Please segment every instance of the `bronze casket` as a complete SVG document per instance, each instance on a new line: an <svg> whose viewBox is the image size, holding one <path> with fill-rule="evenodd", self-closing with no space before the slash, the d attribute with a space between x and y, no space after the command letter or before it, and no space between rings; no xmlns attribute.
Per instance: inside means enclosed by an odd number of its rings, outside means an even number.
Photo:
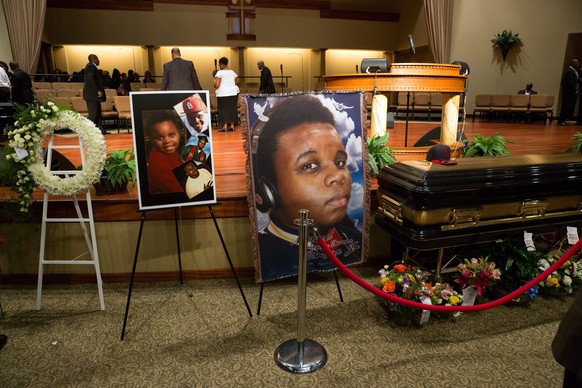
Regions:
<svg viewBox="0 0 582 388"><path fill-rule="evenodd" d="M444 165L426 161L407 161L393 164L384 168L378 176L378 208L375 214L375 222L403 244L414 249L425 250L490 241L523 231L534 232L550 231L565 225L579 225L582 221L582 156L578 154L560 154L465 158L458 159L456 165Z"/></svg>

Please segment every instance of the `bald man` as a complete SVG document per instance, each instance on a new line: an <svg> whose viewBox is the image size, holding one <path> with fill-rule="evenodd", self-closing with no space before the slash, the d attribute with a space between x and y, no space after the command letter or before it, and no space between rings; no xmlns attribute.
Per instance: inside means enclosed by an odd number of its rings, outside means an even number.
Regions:
<svg viewBox="0 0 582 388"><path fill-rule="evenodd" d="M161 90L200 90L202 89L198 79L196 71L192 61L185 60L181 58L181 53L179 48L172 48L171 53L172 61L168 62L163 65L163 76Z"/></svg>
<svg viewBox="0 0 582 388"><path fill-rule="evenodd" d="M269 94L276 93L272 76L270 69L264 65L264 61L260 59L257 63L258 68L261 72L259 92Z"/></svg>

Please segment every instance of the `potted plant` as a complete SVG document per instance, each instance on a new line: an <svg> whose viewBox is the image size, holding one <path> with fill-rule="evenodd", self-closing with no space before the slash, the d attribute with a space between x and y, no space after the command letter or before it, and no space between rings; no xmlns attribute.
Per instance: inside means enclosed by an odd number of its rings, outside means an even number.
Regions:
<svg viewBox="0 0 582 388"><path fill-rule="evenodd" d="M367 146L369 155L369 164L370 168L371 176L376 176L382 169L385 166L396 162L395 158L391 154L392 149L387 146L388 139L389 137L389 133L382 136L378 136L378 135L368 138L367 142Z"/></svg>
<svg viewBox="0 0 582 388"><path fill-rule="evenodd" d="M136 169L135 158L133 148L131 148L124 150L117 150L107 153L103 172L100 181L95 186L97 193L110 193L123 191L127 189L127 185L131 180L132 184L132 188L135 184L136 178Z"/></svg>
<svg viewBox="0 0 582 388"><path fill-rule="evenodd" d="M475 135L474 139L470 142L464 154L465 157L482 156L502 156L511 155L505 144L514 142L506 140L503 136L497 135L492 135L486 138L481 135Z"/></svg>
<svg viewBox="0 0 582 388"><path fill-rule="evenodd" d="M496 241L484 248L490 260L494 260L499 268L503 271L503 276L495 285L492 293L496 296L502 296L517 289L522 286L540 273L538 266L538 261L545 256L541 251L529 251L522 240L515 238L510 237ZM512 303L519 304L531 304L537 295L539 287L535 286L523 295L513 299Z"/></svg>
<svg viewBox="0 0 582 388"><path fill-rule="evenodd" d="M508 53L511 48L517 45L521 44L521 38L519 38L518 34L513 34L511 30L505 30L500 34L498 33L496 37L490 41L493 43L493 47L499 47L501 51L502 55L503 61L505 61Z"/></svg>
<svg viewBox="0 0 582 388"><path fill-rule="evenodd" d="M572 136L573 144L567 150L567 152L571 152L575 151L577 153L581 153L582 155L582 132L578 132Z"/></svg>

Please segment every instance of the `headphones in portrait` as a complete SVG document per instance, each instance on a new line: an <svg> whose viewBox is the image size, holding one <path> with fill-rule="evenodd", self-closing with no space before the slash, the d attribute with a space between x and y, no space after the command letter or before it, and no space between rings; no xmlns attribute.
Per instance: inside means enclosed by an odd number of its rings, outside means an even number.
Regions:
<svg viewBox="0 0 582 388"><path fill-rule="evenodd" d="M259 138L266 123L267 122L257 119L252 131L251 138L251 148L252 170L254 181L254 197L256 206L259 211L265 213L272 209L276 209L279 205L279 194L275 184L272 183L270 179L260 174L258 164L258 156Z"/></svg>

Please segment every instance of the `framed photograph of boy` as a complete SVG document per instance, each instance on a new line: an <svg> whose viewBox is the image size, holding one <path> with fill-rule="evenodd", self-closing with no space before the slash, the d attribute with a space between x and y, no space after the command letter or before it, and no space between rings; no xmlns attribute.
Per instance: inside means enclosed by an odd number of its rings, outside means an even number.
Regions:
<svg viewBox="0 0 582 388"><path fill-rule="evenodd" d="M216 203L216 194L212 154L212 133L210 129L209 91L153 91L130 94L131 104L134 146L137 168L139 203L140 210L199 205Z"/></svg>
<svg viewBox="0 0 582 388"><path fill-rule="evenodd" d="M298 227L295 223L301 209L307 209L315 226L339 259L346 265L362 263L367 249L369 196L366 184L367 170L365 124L365 109L362 92L352 93L321 93L243 97L243 125L247 135L245 147L248 157L248 181L250 215L253 232L253 251L257 282L263 282L298 275ZM316 244L314 236L310 235L307 256L307 272L329 271L335 268Z"/></svg>

